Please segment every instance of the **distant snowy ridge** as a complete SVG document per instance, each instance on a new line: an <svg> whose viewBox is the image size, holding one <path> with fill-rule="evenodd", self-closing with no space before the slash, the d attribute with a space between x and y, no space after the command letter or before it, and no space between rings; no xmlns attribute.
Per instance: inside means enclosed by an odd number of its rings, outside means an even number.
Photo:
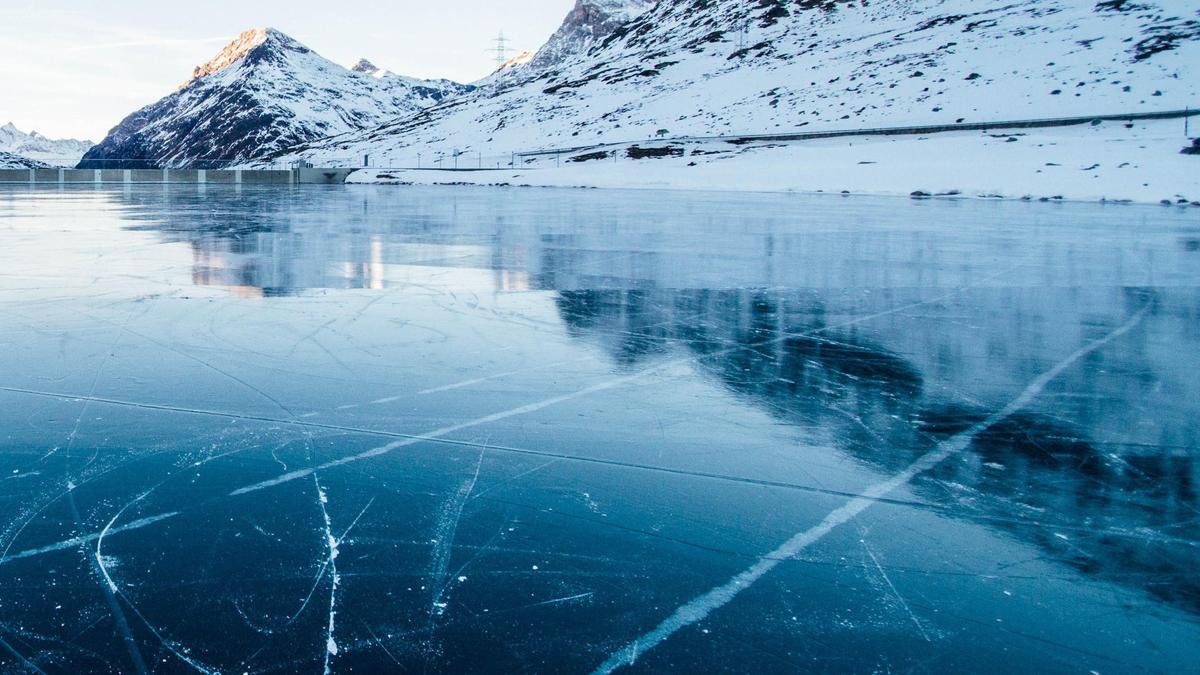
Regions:
<svg viewBox="0 0 1200 675"><path fill-rule="evenodd" d="M35 131L27 133L20 130L11 122L0 128L0 152L20 156L37 164L60 166L73 166L94 144L90 141L70 139L55 140L47 138Z"/></svg>
<svg viewBox="0 0 1200 675"><path fill-rule="evenodd" d="M428 158L463 152L497 156L531 148L574 146L654 137L661 132L674 136L709 136L742 133L956 123L1179 109L1200 104L1200 84L1194 74L1200 59L1200 8L1165 1L967 0L688 0L658 2L558 67L506 86L492 86L362 134L351 133L297 148L287 156L302 156L318 162L369 152L381 162L407 166L418 151Z"/></svg>
<svg viewBox="0 0 1200 675"><path fill-rule="evenodd" d="M424 81L400 75L376 65L367 59L363 58L358 61L355 65L351 67L351 71L357 73L379 79L388 78L395 78L406 81L415 85L426 81ZM434 82L450 82L446 80L437 80ZM470 87L463 87L469 90Z"/></svg>
<svg viewBox="0 0 1200 675"><path fill-rule="evenodd" d="M387 73L367 64L373 71L352 71L325 59L307 47L277 30L266 28L246 31L207 63L196 68L191 78L175 93L129 116L83 158L82 168L131 168L150 166L212 168L263 156L293 145L341 133L372 128L388 120L401 117L470 91L472 87L444 80L421 80Z"/></svg>
<svg viewBox="0 0 1200 675"><path fill-rule="evenodd" d="M358 61L351 69L353 72L374 77L385 77L393 74L375 65L367 59L363 58Z"/></svg>
<svg viewBox="0 0 1200 675"><path fill-rule="evenodd" d="M0 151L0 169L6 170L19 169L53 168L50 165L16 154Z"/></svg>

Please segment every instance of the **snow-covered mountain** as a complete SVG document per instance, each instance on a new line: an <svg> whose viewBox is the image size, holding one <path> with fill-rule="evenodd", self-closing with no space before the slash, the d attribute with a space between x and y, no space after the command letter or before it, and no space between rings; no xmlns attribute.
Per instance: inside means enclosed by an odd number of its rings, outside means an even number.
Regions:
<svg viewBox="0 0 1200 675"><path fill-rule="evenodd" d="M51 168L48 164L27 158L23 156L11 153L0 151L0 169L19 169L42 168Z"/></svg>
<svg viewBox="0 0 1200 675"><path fill-rule="evenodd" d="M371 128L470 91L471 87L444 80L422 80L395 75L366 64L355 72L327 60L299 42L272 28L246 31L209 62L196 68L191 78L177 92L129 116L83 158L81 168L134 168L144 166L215 167L262 156L286 147L345 132Z"/></svg>
<svg viewBox="0 0 1200 675"><path fill-rule="evenodd" d="M1171 0L672 0L662 0L589 47L530 79L513 78L363 134L348 134L296 149L296 153L320 161L369 151L396 166L408 166L418 151L428 158L454 151L497 156L531 148L575 146L667 136L701 136L996 120L1180 109L1200 102L1196 65L1200 63L1200 6Z"/></svg>
<svg viewBox="0 0 1200 675"><path fill-rule="evenodd" d="M90 141L70 139L55 140L47 138L35 131L27 133L20 130L11 122L0 128L0 152L16 155L32 160L37 164L57 166L74 166L79 160L94 144ZM25 168L23 167L7 167L11 168Z"/></svg>

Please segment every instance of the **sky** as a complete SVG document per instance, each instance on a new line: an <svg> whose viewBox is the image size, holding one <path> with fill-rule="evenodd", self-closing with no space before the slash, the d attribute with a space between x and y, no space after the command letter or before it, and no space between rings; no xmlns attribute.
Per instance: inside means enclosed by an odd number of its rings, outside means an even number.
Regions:
<svg viewBox="0 0 1200 675"><path fill-rule="evenodd" d="M362 57L393 72L419 77L443 77L467 83L485 76L494 68L494 39L503 30L515 51L537 49L551 35L574 4L574 0L356 0L347 2L306 0L206 0L202 3L140 0L2 0L0 10L0 126L10 121L23 131L35 130L51 138L75 138L99 141L128 114L167 95L190 77L193 68L209 60L237 35L249 28L271 26L291 35L330 60L349 66Z"/></svg>

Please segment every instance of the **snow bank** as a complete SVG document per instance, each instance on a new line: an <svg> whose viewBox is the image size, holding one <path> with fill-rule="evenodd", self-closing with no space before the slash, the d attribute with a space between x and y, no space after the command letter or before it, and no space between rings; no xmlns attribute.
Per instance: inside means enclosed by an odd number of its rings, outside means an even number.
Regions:
<svg viewBox="0 0 1200 675"><path fill-rule="evenodd" d="M866 136L797 142L736 145L724 142L693 144L642 144L640 148L670 153L662 158L630 159L628 146L603 151L542 158L518 170L464 171L370 169L356 172L346 182L385 184L456 184L795 192L847 192L857 194L910 195L916 192L967 197L1152 202L1200 201L1200 156L1180 154L1189 143L1181 119L1133 124L1113 123L1074 127L984 132L950 132L925 136Z"/></svg>

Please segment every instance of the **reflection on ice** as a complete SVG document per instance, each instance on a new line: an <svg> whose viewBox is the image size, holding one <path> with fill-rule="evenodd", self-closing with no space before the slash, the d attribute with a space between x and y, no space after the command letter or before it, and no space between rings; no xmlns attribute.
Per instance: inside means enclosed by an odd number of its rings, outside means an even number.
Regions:
<svg viewBox="0 0 1200 675"><path fill-rule="evenodd" d="M584 671L617 669L778 671L961 670L1185 670L1200 647L1197 427L1198 270L1185 213L1132 207L721 195L462 189L134 190L0 191L0 419L0 666L11 671Z"/></svg>
<svg viewBox="0 0 1200 675"><path fill-rule="evenodd" d="M854 315L835 300L790 292L634 291L563 292L559 305L566 323L579 337L620 335L620 341L604 345L616 363L632 368L649 355L665 353L672 344L685 345L701 356L716 351L720 358L698 358L697 365L748 403L793 426L824 435L853 457L892 474L941 440L963 432L996 412L966 393L983 373L964 356L948 356L962 336L946 335L948 320L931 322L928 307L919 320L896 326L899 344L918 342L936 346L938 387L927 387L921 370L935 366L890 352L859 333L828 330L828 316ZM1192 392L1183 402L1191 405L1199 394L1187 373L1171 373L1172 362L1156 362L1137 350L1122 354L1122 368L1135 373L1144 386L1095 391L1099 373L1084 371L1075 375L1076 397L1046 410L1024 409L977 435L963 462L937 468L921 491L929 507L996 526L1043 547L1058 560L1116 583L1130 583L1194 612L1200 612L1200 584L1186 571L1200 563L1200 538L1193 522L1200 504L1192 482L1200 476L1191 453L1153 443L1194 425L1194 420L1172 416L1170 401L1164 400L1158 414L1116 433L1112 418L1146 409L1157 396L1148 385ZM970 331L1006 329L995 324L1061 321L1068 310L1045 301L1034 307L1015 302L1008 292L968 292L952 302L955 319L978 312L994 312L990 327L981 315ZM1116 307L1200 306L1187 294L1131 288L1101 293L1118 296ZM1143 330L1152 335L1165 329L1155 310ZM1189 336L1166 329L1165 342L1186 341ZM1106 327L1086 326L1086 333L1102 333ZM1165 585L1159 575L1167 572L1174 581ZM1019 372L1022 364L1012 361L1007 368Z"/></svg>

